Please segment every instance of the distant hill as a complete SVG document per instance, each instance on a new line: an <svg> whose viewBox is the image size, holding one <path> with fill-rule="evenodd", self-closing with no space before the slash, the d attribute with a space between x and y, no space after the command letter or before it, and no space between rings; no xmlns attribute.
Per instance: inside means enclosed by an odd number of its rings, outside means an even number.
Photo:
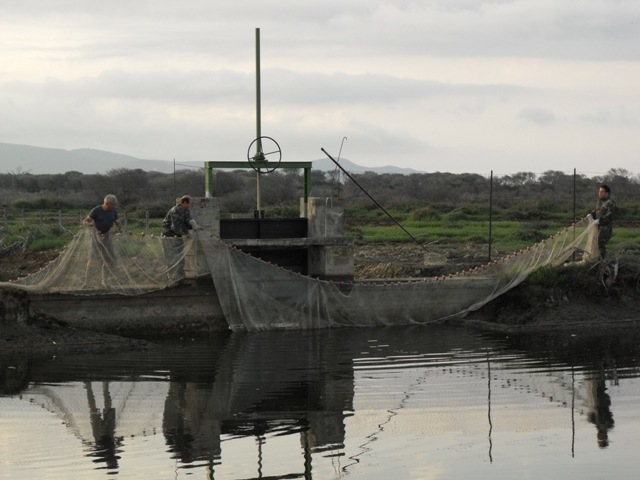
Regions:
<svg viewBox="0 0 640 480"><path fill-rule="evenodd" d="M404 168L392 166L374 167L361 166L344 158L339 160L340 166L350 173L363 173L368 171L380 174L385 173L405 174L420 173L424 173L410 168ZM334 162L327 158L313 161L313 169L324 171L332 171L337 168Z"/></svg>
<svg viewBox="0 0 640 480"><path fill-rule="evenodd" d="M70 171L76 171L86 174L105 173L110 170L117 169L141 169L145 171L157 171L163 173L173 173L175 164L171 161L147 159L140 159L132 156L87 148L71 150L58 149L14 144L0 143L0 173L60 174ZM379 167L368 167L358 165L346 159L340 159L340 165L351 173L362 173L368 171L379 173L398 173L403 174L420 173L416 170L391 166ZM336 169L335 165L329 158L313 160L313 169L324 171L332 171ZM187 168L204 166L194 162L187 164L176 163L176 170Z"/></svg>
<svg viewBox="0 0 640 480"><path fill-rule="evenodd" d="M91 149L68 150L13 144L0 143L0 173L19 172L37 174L49 174L64 173L68 171L77 171L85 174L104 173L109 170L122 168L133 169L139 168L146 171L158 171L166 173L173 172L173 162L154 160L145 160L126 155Z"/></svg>

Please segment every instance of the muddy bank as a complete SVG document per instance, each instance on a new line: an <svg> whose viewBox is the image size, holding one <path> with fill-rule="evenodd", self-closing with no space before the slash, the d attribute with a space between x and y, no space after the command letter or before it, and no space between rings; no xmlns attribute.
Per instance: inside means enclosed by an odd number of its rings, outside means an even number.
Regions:
<svg viewBox="0 0 640 480"><path fill-rule="evenodd" d="M593 265L577 267L573 266L550 269L533 275L517 287L507 292L466 317L463 322L483 328L508 332L525 331L565 331L575 333L583 333L588 330L601 333L609 329L636 328L640 327L640 264L633 260L620 260L616 263L601 263Z"/></svg>

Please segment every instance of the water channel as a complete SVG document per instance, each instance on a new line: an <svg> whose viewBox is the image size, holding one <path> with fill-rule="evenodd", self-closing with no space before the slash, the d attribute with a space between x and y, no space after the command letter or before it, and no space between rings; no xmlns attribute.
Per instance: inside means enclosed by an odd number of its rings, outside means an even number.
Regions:
<svg viewBox="0 0 640 480"><path fill-rule="evenodd" d="M640 443L640 336L633 330L590 336L582 332L530 336L487 334L449 326L424 326L221 335L207 340L183 339L151 351L111 355L87 355L42 359L0 357L0 479L98 479L102 478L171 479L238 479L279 478L328 479L389 479L636 478Z"/></svg>

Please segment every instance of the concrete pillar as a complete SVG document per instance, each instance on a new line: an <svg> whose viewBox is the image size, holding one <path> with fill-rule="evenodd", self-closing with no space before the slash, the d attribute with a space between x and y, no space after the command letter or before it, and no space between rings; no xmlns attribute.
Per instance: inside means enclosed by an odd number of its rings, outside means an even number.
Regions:
<svg viewBox="0 0 640 480"><path fill-rule="evenodd" d="M308 202L308 238L318 242L310 242L308 250L308 271L311 276L328 280L341 281L351 281L354 276L354 247L352 241L344 237L344 209L341 201L330 197L309 197Z"/></svg>
<svg viewBox="0 0 640 480"><path fill-rule="evenodd" d="M344 209L340 200L329 197L310 197L308 200L308 238L331 238L344 236ZM302 217L303 200L301 198L301 215Z"/></svg>

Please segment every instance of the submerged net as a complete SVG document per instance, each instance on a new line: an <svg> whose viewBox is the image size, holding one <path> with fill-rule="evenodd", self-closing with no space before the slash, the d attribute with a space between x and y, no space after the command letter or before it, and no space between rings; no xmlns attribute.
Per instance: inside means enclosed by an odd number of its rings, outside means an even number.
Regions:
<svg viewBox="0 0 640 480"><path fill-rule="evenodd" d="M562 264L575 255L584 262L597 259L597 226L591 221L583 221L526 249L470 270L435 278L417 278L403 281L379 280L348 282L332 282L301 275L268 263L236 249L204 231L194 232L192 240L168 239L151 236L113 235L108 245L89 228L83 228L59 257L52 264L35 274L10 284L37 293L63 293L75 295L136 295L170 287L186 277L210 276L229 328L234 331L255 330L323 328L330 327L423 324L465 314L482 306L520 283L535 270L547 265L556 266Z"/></svg>

